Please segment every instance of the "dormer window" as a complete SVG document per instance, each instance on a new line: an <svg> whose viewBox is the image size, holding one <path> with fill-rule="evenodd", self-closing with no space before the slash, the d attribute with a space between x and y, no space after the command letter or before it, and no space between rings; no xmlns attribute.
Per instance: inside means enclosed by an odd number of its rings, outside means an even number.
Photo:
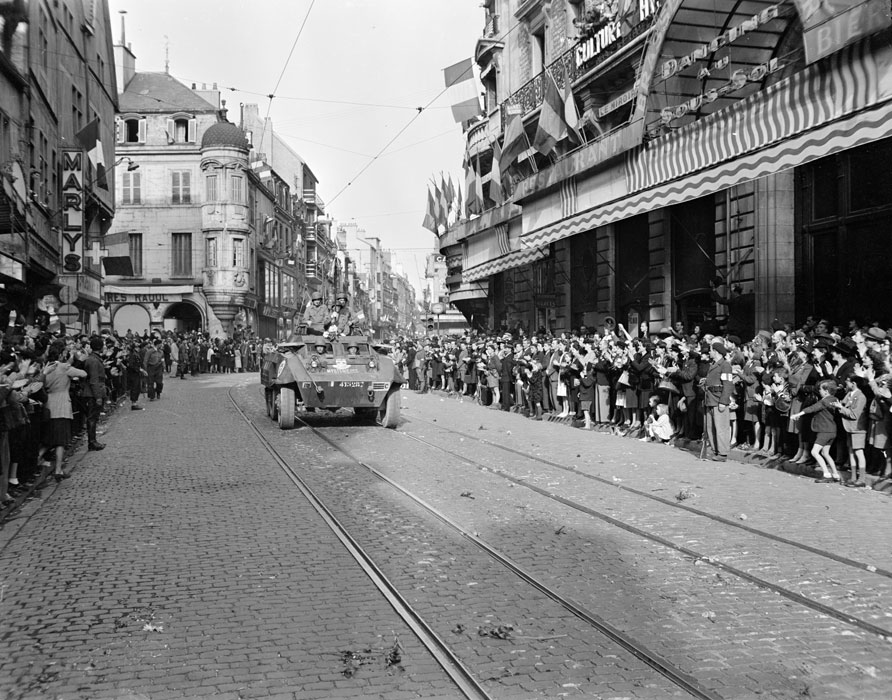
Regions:
<svg viewBox="0 0 892 700"><path fill-rule="evenodd" d="M195 143L197 138L197 120L190 115L186 114L176 114L167 119L167 135L168 143L173 144Z"/></svg>

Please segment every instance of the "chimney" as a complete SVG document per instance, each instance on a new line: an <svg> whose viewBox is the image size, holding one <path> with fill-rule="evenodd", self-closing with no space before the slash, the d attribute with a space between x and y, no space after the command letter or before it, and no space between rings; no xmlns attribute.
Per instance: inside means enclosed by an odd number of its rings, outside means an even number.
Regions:
<svg viewBox="0 0 892 700"><path fill-rule="evenodd" d="M114 45L113 50L115 66L116 86L118 94L122 94L135 74L135 62L136 58L132 51L130 46L126 43L125 22L125 17L126 11L120 11L121 19L121 35L119 44Z"/></svg>

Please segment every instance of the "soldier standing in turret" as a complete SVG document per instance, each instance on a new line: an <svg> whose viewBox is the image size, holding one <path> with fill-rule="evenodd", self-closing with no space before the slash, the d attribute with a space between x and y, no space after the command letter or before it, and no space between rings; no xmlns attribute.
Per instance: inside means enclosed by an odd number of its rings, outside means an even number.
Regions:
<svg viewBox="0 0 892 700"><path fill-rule="evenodd" d="M310 304L305 311L303 321L308 335L322 335L330 322L330 315L328 311L322 303L323 298L321 292L312 292Z"/></svg>

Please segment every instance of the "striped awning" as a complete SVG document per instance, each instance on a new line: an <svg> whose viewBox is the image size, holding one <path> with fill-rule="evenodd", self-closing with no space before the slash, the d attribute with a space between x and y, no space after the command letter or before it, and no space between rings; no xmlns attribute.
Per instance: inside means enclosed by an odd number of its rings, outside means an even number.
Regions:
<svg viewBox="0 0 892 700"><path fill-rule="evenodd" d="M870 42L862 41L745 99L630 152L626 161L626 178L630 192L635 192L744 155L826 124L888 99L890 87L880 64L890 59L889 47L880 47L872 51Z"/></svg>
<svg viewBox="0 0 892 700"><path fill-rule="evenodd" d="M548 247L528 247L514 251L495 259L463 271L461 276L465 282L481 280L506 270L521 266L547 257L549 253Z"/></svg>
<svg viewBox="0 0 892 700"><path fill-rule="evenodd" d="M643 213L692 200L736 185L790 169L832 154L892 136L892 101L883 104L737 159L631 195L546 226L523 236L522 243L534 250L556 241Z"/></svg>

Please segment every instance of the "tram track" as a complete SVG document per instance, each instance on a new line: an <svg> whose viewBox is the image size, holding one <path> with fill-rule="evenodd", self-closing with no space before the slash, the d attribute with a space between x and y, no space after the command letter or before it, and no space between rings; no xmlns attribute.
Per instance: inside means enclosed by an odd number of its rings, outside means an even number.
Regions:
<svg viewBox="0 0 892 700"><path fill-rule="evenodd" d="M591 627L618 647L626 651L689 696L703 700L721 700L722 696L650 649L640 641L628 635L594 612L556 590L469 530L342 446L315 427L298 418L303 431L309 432L327 445L366 470L374 477L397 491L417 506L482 551L493 561ZM234 398L231 388L228 395L232 404L276 463L319 513L369 577L457 686L466 698L488 698L492 697L451 649L415 611L375 563L370 554L362 548L310 487L255 424Z"/></svg>
<svg viewBox="0 0 892 700"><path fill-rule="evenodd" d="M839 555L833 552L794 540L717 515L628 486L585 471L510 447L494 441L478 437L472 434L446 427L414 416L406 422L422 423L438 430L500 450L512 455L521 457L597 483L656 502L668 507L696 515L731 528L747 532L777 543L793 547L859 570L892 580L892 570L887 569ZM452 454L460 457L464 459L462 455Z"/></svg>
<svg viewBox="0 0 892 700"><path fill-rule="evenodd" d="M527 479L518 477L469 457L461 453L412 434L401 432L404 437L460 460L477 469L491 474L552 501L673 550L697 562L703 563L784 597L798 604L877 636L884 640L892 640L892 631L784 587L669 539L531 483ZM673 507L781 544L794 547L881 578L890 578L890 572L842 557L833 553L737 523L728 519L685 506L637 489L613 482L598 476L521 451L422 419L412 418L413 422L423 423L434 429L499 449L518 457L553 468Z"/></svg>

